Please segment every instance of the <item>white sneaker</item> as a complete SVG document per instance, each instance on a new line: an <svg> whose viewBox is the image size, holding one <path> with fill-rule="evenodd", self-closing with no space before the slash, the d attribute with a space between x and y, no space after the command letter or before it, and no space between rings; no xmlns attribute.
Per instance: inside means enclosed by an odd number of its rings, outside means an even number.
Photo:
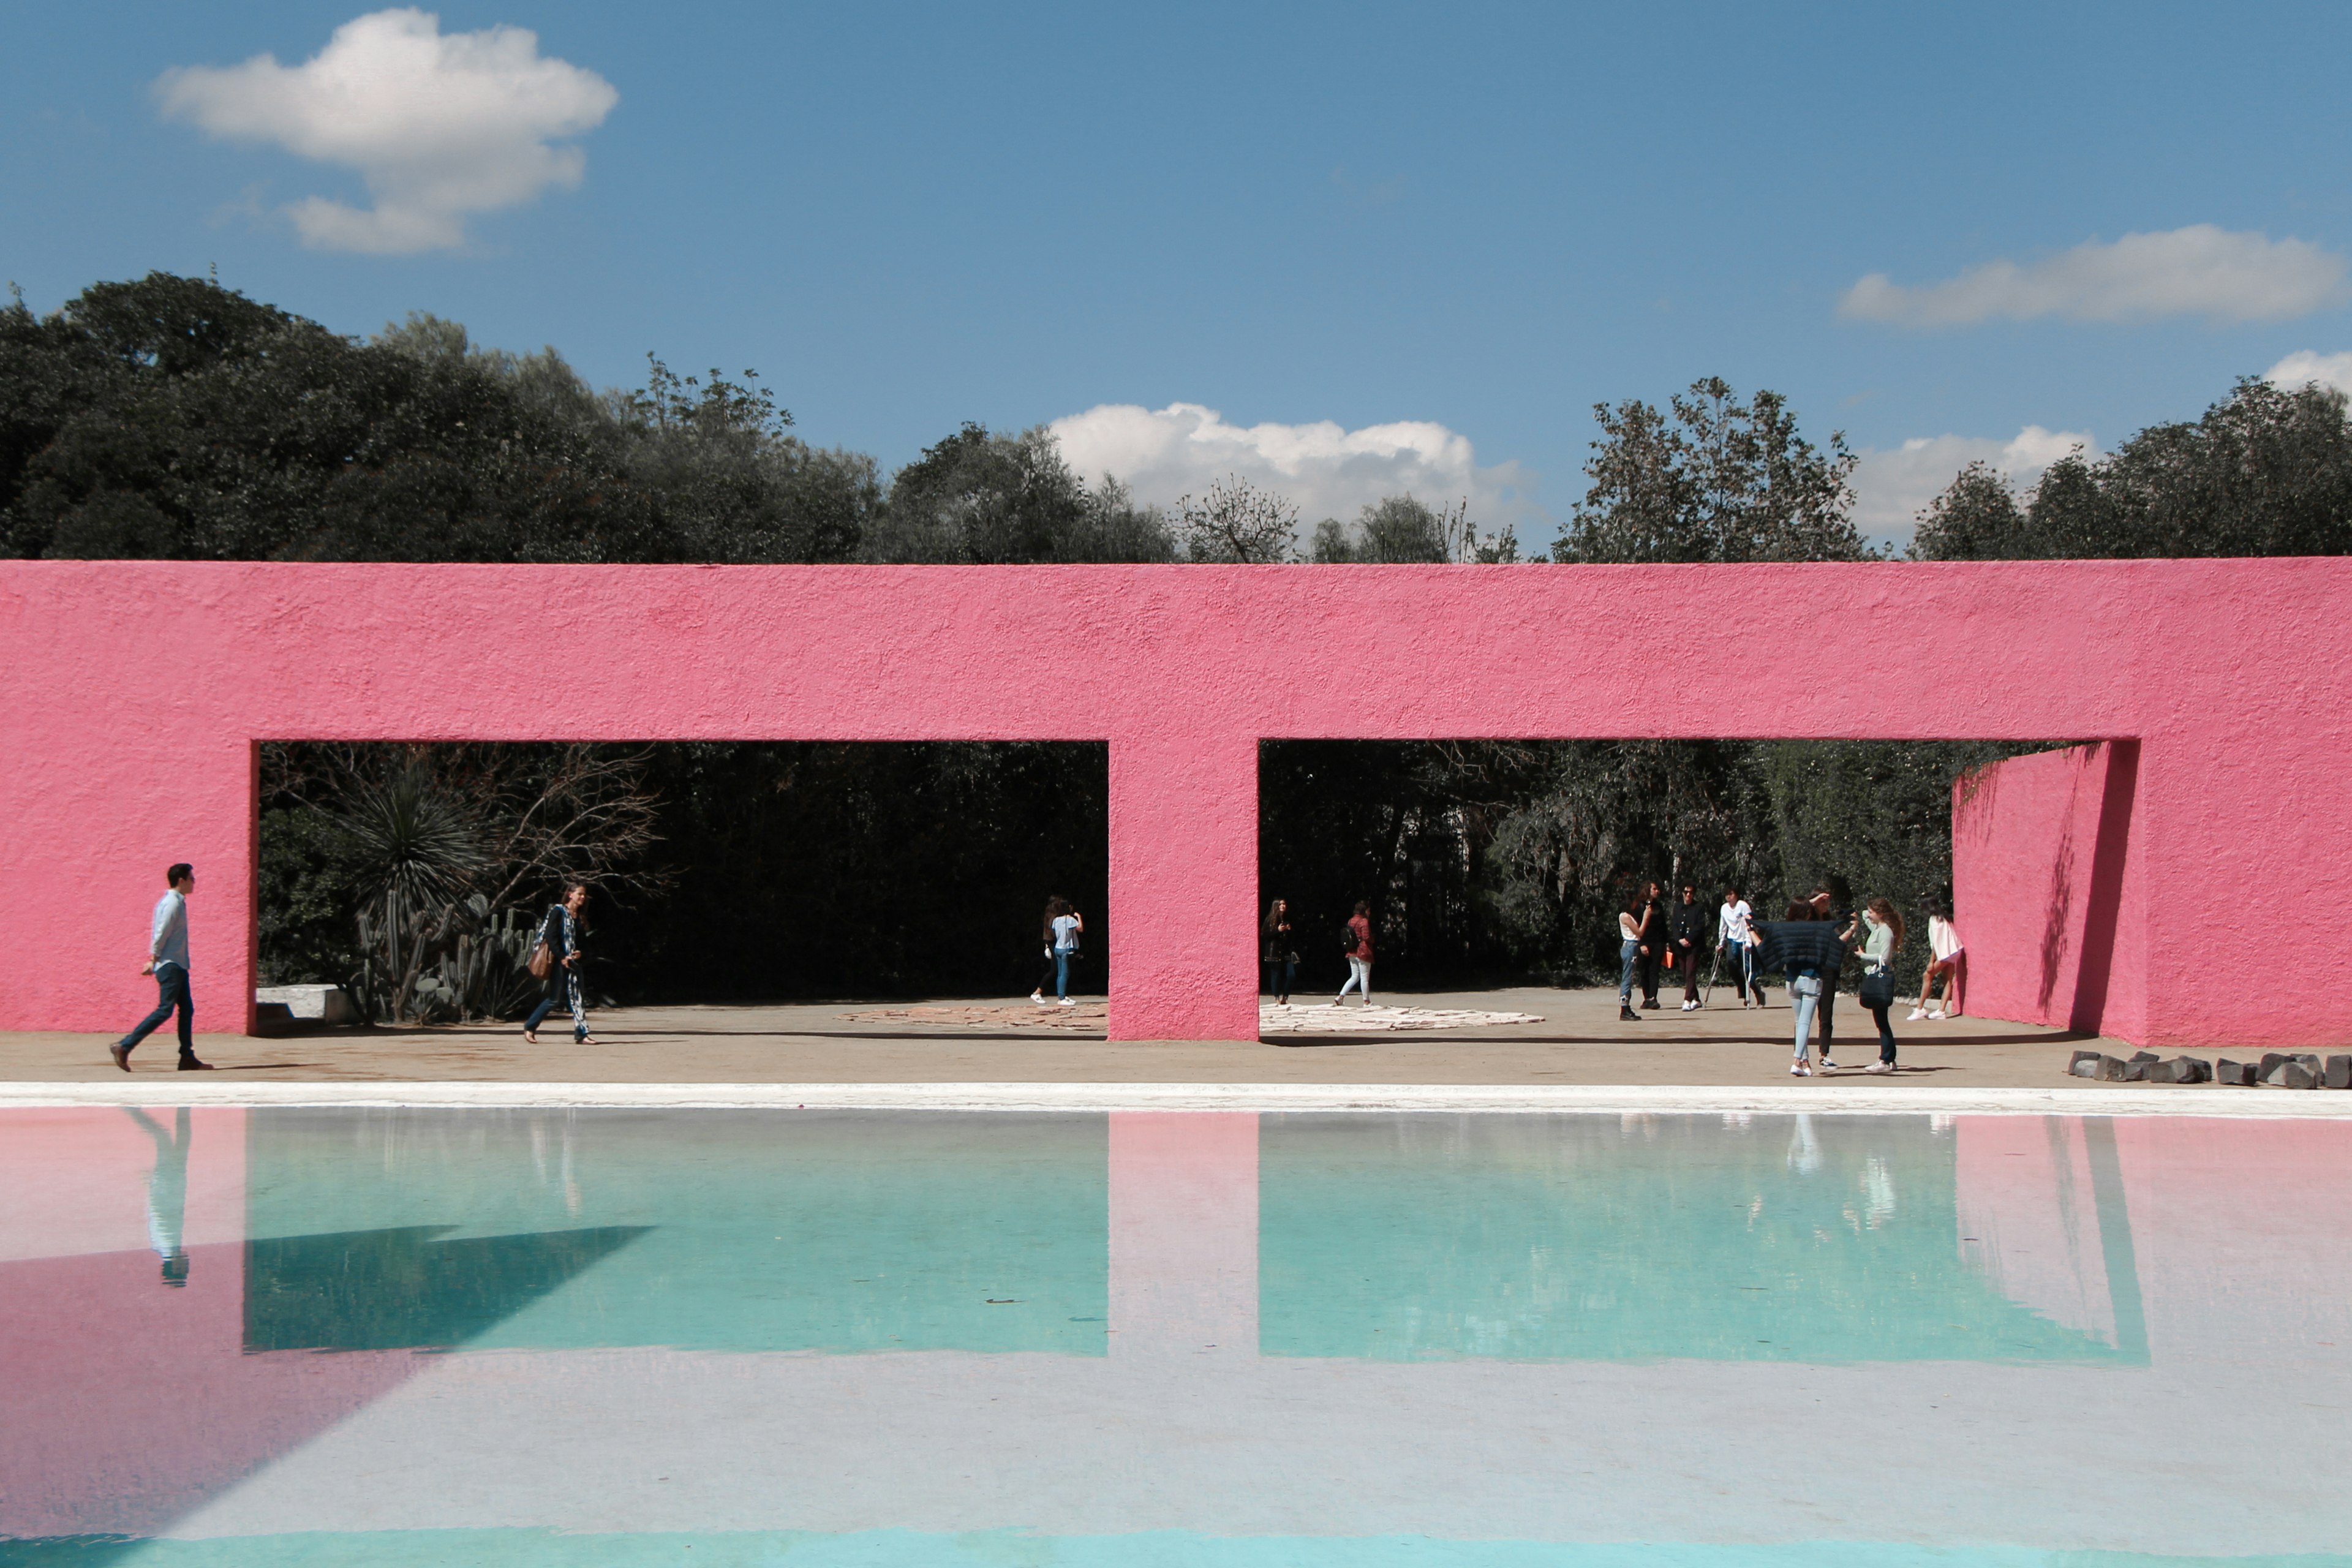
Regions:
<svg viewBox="0 0 2352 1568"><path fill-rule="evenodd" d="M1697 1002L1685 1000L1681 1005L1681 1011L1686 1012L1697 1009L1698 1005Z"/></svg>
<svg viewBox="0 0 2352 1568"><path fill-rule="evenodd" d="M1929 1012L1926 1016L1931 1020L1943 1020L1947 1016L1941 1009Z"/></svg>
<svg viewBox="0 0 2352 1568"><path fill-rule="evenodd" d="M1790 1070L1791 1076L1812 1076L1811 1069L1805 1063L1800 1062L1792 1065Z"/></svg>
<svg viewBox="0 0 2352 1568"><path fill-rule="evenodd" d="M1047 1005L1041 993L1033 991L1032 999L1033 1003L1041 1006Z"/></svg>
<svg viewBox="0 0 2352 1568"><path fill-rule="evenodd" d="M1078 1005L1075 999L1065 997L1058 999L1058 1005L1064 1007L1073 1007Z"/></svg>
<svg viewBox="0 0 2352 1568"><path fill-rule="evenodd" d="M1871 1065L1864 1069L1866 1073L1876 1074L1888 1074L1894 1070L1893 1065L1882 1061Z"/></svg>
<svg viewBox="0 0 2352 1568"><path fill-rule="evenodd" d="M1927 1016L1927 1011L1923 1008L1915 1007L1908 1015L1906 1021L1919 1021Z"/></svg>
<svg viewBox="0 0 2352 1568"><path fill-rule="evenodd" d="M1820 1067L1822 1071L1831 1071L1837 1070L1837 1065L1825 1055L1820 1062Z"/></svg>

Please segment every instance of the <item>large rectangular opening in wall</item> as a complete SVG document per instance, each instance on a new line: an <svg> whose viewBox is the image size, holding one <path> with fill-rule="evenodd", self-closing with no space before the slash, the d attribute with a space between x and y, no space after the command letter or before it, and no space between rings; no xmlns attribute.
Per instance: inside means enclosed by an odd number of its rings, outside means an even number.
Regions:
<svg viewBox="0 0 2352 1568"><path fill-rule="evenodd" d="M525 967L540 923L574 879L592 889L580 925L588 1002L607 1033L826 1035L1102 1035L1110 934L1107 928L1107 747L1097 742L264 743L259 787L258 984L340 986L358 1017L384 1028L511 1027L550 988ZM1048 900L1066 900L1085 926L1068 979L1073 1007L1039 1010L1030 992L1057 999L1045 940ZM562 1039L569 1022L561 1007L547 1026Z"/></svg>
<svg viewBox="0 0 2352 1568"><path fill-rule="evenodd" d="M1591 1018L1613 1026L1622 975L1619 914L1656 880L1669 906L1660 952L1642 956L1634 1007L1648 1016L1679 1014L1695 981L1705 1010L1717 1011L1744 994L1723 970L1720 920L1725 889L1737 888L1757 921L1782 919L1789 904L1829 885L1842 911L1886 897L1906 924L1895 977L1907 1014L1933 955L1927 917L1948 917L1965 948L1971 919L2031 955L2034 974L2002 975L2007 1016L2069 1026L2067 996L2104 986L2116 934L2116 848L2129 823L2129 783L2117 797L2101 748L2061 741L1637 740L1363 742L1290 739L1263 742L1260 762L1260 995L1268 1002L1286 982L1296 1005L1328 1005L1351 979L1349 920L1362 903L1372 936L1371 989L1383 1004L1558 1014L1559 991L1590 993ZM1955 784L1994 776L2005 760L2063 748L2081 762L2053 776L2049 823L2021 827L2009 817L1986 831L2008 837L1974 887L1954 885ZM1700 940L1685 945L1673 925L1684 884L1693 887ZM1276 900L1284 900L1293 934L1279 942L1264 926ZM1622 1040L1602 1027L1549 1037ZM1782 1006L1779 974L1766 975L1767 998ZM1962 1008L1971 974L1955 976ZM1752 1018L1738 1036L1769 1034Z"/></svg>

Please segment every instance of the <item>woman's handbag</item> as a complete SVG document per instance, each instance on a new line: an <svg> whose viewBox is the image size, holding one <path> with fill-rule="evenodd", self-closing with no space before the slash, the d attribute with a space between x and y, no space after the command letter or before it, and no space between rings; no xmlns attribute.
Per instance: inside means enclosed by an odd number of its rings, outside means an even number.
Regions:
<svg viewBox="0 0 2352 1568"><path fill-rule="evenodd" d="M1892 1006L1895 999L1895 981L1891 969L1882 968L1864 975L1858 989L1858 997L1863 1005L1869 1008Z"/></svg>
<svg viewBox="0 0 2352 1568"><path fill-rule="evenodd" d="M554 964L554 956L547 938L547 925L543 921L537 932L534 945L528 958L526 966L529 973L535 979L545 980L552 971Z"/></svg>

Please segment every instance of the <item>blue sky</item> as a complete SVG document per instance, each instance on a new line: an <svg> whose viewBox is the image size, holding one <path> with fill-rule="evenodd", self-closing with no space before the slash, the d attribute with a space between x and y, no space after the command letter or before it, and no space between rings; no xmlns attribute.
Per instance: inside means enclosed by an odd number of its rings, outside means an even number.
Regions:
<svg viewBox="0 0 2352 1568"><path fill-rule="evenodd" d="M0 60L0 271L46 310L90 280L216 265L223 281L353 333L425 309L511 349L552 343L598 384L639 380L648 349L681 368L759 368L815 439L903 462L966 418L1013 428L1119 405L1132 411L1064 426L1087 467L1119 462L1147 492L1198 484L1219 466L1293 486L1312 516L1391 483L1464 490L1542 543L1579 494L1594 401L1664 397L1704 374L1787 393L1817 438L1835 427L1874 454L1864 497L1883 511L1969 456L2007 454L2021 477L2076 436L2106 448L2147 422L2185 416L2291 354L2352 351L2343 258L2352 247L2342 70L2352 19L2343 6L974 6L609 5L473 2L438 6L438 39L507 25L538 35L524 61L572 100L571 121L488 119L478 151L414 105L352 132L294 87L273 110L245 75L164 79L175 68L233 68L262 53L299 68L364 5L25 5ZM1879 273L1892 284L1841 312L1856 282Z"/></svg>

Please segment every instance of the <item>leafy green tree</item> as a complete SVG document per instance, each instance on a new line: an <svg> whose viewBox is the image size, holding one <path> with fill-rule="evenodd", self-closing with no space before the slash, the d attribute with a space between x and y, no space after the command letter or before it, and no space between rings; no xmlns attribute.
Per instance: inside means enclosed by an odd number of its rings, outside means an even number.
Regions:
<svg viewBox="0 0 2352 1568"><path fill-rule="evenodd" d="M646 389L613 399L614 413L625 433L627 471L654 496L684 559L737 563L844 561L856 558L880 507L881 492L876 462L863 454L814 448L788 434L793 417L749 370L738 383L713 370L707 383L677 374L652 354Z"/></svg>
<svg viewBox="0 0 2352 1568"><path fill-rule="evenodd" d="M1602 432L1584 469L1591 483L1551 553L1560 562L1858 561L1872 558L1852 521L1853 456L1835 431L1823 451L1801 437L1794 416L1780 395L1761 390L1744 405L1719 378L1706 378L1672 398L1665 413L1638 400L1594 407Z"/></svg>
<svg viewBox="0 0 2352 1568"><path fill-rule="evenodd" d="M1041 427L1015 436L994 435L982 426L968 422L961 430L935 444L892 479L887 506L866 550L869 560L912 563L1002 564L1057 560L1061 542L1075 531L1084 510L1083 486L1063 459L1049 432Z"/></svg>
<svg viewBox="0 0 2352 1568"><path fill-rule="evenodd" d="M1913 555L1927 559L2015 559L2027 549L2028 521L2015 492L2003 477L1982 462L1970 463L1920 515L1912 545Z"/></svg>
<svg viewBox="0 0 2352 1568"><path fill-rule="evenodd" d="M2055 559L2342 554L2352 552L2352 431L2343 394L2316 384L2290 391L2248 377L2196 421L2156 425L2138 432L2110 456L2093 461L2076 452L2047 468L2021 506L2010 496L2006 513L1993 492L2007 488L1980 465L1964 471L1923 514L1910 552L1925 560Z"/></svg>

